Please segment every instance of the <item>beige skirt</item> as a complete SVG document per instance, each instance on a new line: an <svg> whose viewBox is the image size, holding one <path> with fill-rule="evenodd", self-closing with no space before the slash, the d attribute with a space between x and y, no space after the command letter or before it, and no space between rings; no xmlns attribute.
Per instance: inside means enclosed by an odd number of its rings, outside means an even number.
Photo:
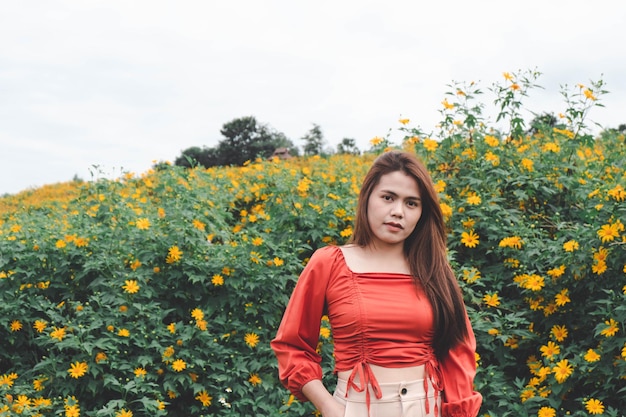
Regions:
<svg viewBox="0 0 626 417"><path fill-rule="evenodd" d="M347 380L339 379L333 397L347 408L343 417L441 417L441 394L436 395L435 390L430 381L426 381L428 386L426 392L423 380L392 383L379 383L382 394L382 398L376 398L370 388L370 405L368 410L366 399L366 391L358 392L352 388L346 397Z"/></svg>

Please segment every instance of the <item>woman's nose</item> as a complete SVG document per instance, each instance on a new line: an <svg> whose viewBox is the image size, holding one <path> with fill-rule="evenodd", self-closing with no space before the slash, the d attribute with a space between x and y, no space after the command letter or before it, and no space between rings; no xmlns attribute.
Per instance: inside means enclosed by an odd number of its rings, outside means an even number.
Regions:
<svg viewBox="0 0 626 417"><path fill-rule="evenodd" d="M403 217L403 208L402 204L398 202L398 203L393 204L391 212L392 216L398 217L401 218Z"/></svg>

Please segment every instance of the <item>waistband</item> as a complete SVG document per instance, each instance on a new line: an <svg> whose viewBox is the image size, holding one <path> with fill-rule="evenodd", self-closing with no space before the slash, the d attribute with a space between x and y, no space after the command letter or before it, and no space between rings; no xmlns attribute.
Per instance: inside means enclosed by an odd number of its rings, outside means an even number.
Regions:
<svg viewBox="0 0 626 417"><path fill-rule="evenodd" d="M353 392L364 395L368 409L371 402L370 388L372 389L375 398L380 400L382 396L381 387L373 373L371 368L366 361L356 364L349 378L346 382L346 389L345 398L348 398L348 394ZM438 413L438 404L437 400L440 392L443 390L442 383L441 371L433 355L431 355L425 363L426 377L421 382L423 387L423 391L427 394L425 398L426 413L430 413L430 398L429 393L433 391L435 400L434 411L436 416ZM359 383L355 383L355 379L358 379Z"/></svg>
<svg viewBox="0 0 626 417"><path fill-rule="evenodd" d="M337 379L336 394L342 398L346 398L349 402L368 403L366 404L374 403L395 402L401 400L405 401L427 399L425 398L435 399L437 393L429 379L424 379L409 381L404 381L389 383L379 383L380 393L380 397L368 398L366 391L351 390L348 394L348 381L343 379Z"/></svg>

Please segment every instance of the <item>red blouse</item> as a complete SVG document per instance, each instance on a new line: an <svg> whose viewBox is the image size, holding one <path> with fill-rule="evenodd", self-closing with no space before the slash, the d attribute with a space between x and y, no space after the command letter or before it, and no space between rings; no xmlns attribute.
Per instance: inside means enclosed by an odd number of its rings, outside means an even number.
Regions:
<svg viewBox="0 0 626 417"><path fill-rule="evenodd" d="M432 308L426 296L410 275L394 273L359 273L349 270L339 246L329 246L316 251L303 271L294 290L275 338L270 343L278 359L280 381L301 401L308 401L300 389L311 380L322 379L321 358L316 352L322 314L328 313L334 341L335 372L352 370L347 386L359 391L372 389L374 395L379 395L379 386L368 364L392 368L423 365L436 390L443 391L442 417L476 417L482 401L481 395L473 390L473 381L476 370L475 353L475 339L468 319L469 339L451 350L445 359L438 361L431 346L434 334ZM359 386L353 379L359 374Z"/></svg>

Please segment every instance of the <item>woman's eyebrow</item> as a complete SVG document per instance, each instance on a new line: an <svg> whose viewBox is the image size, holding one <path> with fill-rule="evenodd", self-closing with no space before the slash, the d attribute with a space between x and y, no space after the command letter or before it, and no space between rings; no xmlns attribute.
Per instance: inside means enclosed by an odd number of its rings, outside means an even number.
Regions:
<svg viewBox="0 0 626 417"><path fill-rule="evenodd" d="M395 197L396 197L400 196L395 192L390 190L381 189L380 192L382 193L389 194ZM419 196L409 196L405 198L413 200L421 201L421 197Z"/></svg>

